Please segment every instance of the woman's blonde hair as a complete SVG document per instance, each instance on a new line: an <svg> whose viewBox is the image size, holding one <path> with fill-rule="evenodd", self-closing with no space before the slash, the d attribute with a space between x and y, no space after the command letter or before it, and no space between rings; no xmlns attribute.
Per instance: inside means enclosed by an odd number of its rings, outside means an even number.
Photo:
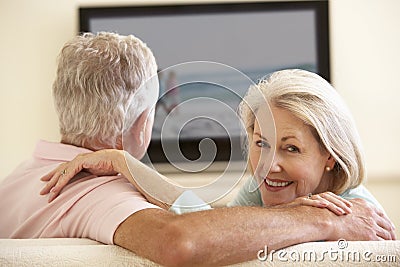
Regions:
<svg viewBox="0 0 400 267"><path fill-rule="evenodd" d="M113 33L101 32L97 34L87 33L77 36L65 44L59 56L57 74L53 86L53 95L56 109L58 113L60 130L63 140L73 145L82 146L89 143L94 148L115 147L118 139L122 135L123 131L131 126L146 107L143 95L137 96L138 88L145 90L147 85L143 86L152 76L156 75L157 67L154 57L150 49L140 40L132 35L124 36Z"/></svg>
<svg viewBox="0 0 400 267"><path fill-rule="evenodd" d="M339 194L350 188L353 188L359 185L365 177L366 173L364 160L360 138L351 114L342 99L333 87L326 81L316 74L307 71L295 69L289 69L275 72L263 79L256 85L250 87L239 107L239 112L247 131L249 142L251 142L254 126L255 112L266 100L270 105L290 111L293 115L302 120L305 124L310 126L314 135L322 147L332 155L336 162L333 171L335 177L333 187L328 190Z"/></svg>

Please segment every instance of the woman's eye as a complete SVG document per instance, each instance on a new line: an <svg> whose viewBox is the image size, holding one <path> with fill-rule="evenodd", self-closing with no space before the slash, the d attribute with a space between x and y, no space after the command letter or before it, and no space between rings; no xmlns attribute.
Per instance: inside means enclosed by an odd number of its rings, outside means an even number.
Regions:
<svg viewBox="0 0 400 267"><path fill-rule="evenodd" d="M301 152L300 151L296 146L292 145L291 145L287 147L287 151L295 153Z"/></svg>
<svg viewBox="0 0 400 267"><path fill-rule="evenodd" d="M257 139L256 144L258 147L266 148L270 148L270 144L267 142L262 140L258 140Z"/></svg>

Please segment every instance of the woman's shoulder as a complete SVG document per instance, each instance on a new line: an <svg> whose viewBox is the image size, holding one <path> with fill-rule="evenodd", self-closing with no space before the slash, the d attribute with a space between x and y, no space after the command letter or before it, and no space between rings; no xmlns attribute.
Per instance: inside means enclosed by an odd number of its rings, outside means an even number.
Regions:
<svg viewBox="0 0 400 267"><path fill-rule="evenodd" d="M363 199L368 202L372 204L376 207L382 210L384 209L372 194L363 184L360 185L354 188L346 190L346 191L339 195L342 197L346 199L351 199L358 198Z"/></svg>
<svg viewBox="0 0 400 267"><path fill-rule="evenodd" d="M241 188L240 188L238 193L233 200L229 202L227 206L229 207L238 206L261 206L263 205L261 197L261 194L258 188L257 182L255 178L251 176L245 182Z"/></svg>

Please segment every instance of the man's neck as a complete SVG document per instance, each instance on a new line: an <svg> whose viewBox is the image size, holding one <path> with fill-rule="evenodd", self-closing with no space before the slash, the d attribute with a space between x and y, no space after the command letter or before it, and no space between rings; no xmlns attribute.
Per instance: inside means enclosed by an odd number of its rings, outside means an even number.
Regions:
<svg viewBox="0 0 400 267"><path fill-rule="evenodd" d="M111 145L100 142L95 140L93 141L82 141L82 143L75 143L70 141L65 138L61 138L61 140L60 142L64 144L71 145L84 148L92 151L96 151L104 149L110 149L114 148L121 149L119 148L119 143L118 141L115 147Z"/></svg>

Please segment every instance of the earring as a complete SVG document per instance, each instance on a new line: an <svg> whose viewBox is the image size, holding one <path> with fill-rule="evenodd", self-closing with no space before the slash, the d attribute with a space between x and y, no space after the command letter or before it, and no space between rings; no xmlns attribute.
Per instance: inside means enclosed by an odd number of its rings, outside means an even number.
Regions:
<svg viewBox="0 0 400 267"><path fill-rule="evenodd" d="M330 170L332 169L328 166L326 166L325 170L328 172L332 171Z"/></svg>

